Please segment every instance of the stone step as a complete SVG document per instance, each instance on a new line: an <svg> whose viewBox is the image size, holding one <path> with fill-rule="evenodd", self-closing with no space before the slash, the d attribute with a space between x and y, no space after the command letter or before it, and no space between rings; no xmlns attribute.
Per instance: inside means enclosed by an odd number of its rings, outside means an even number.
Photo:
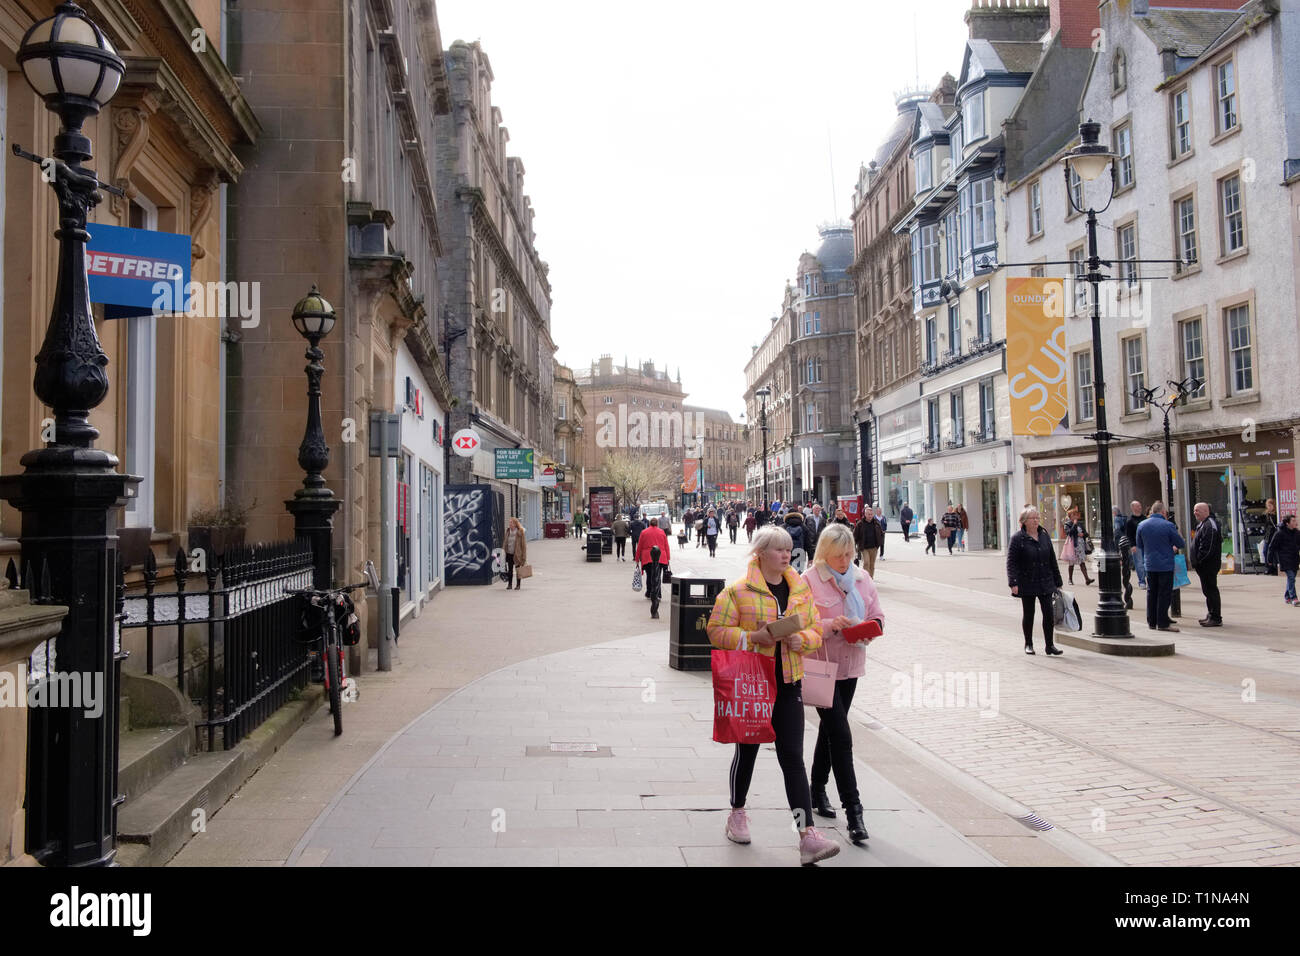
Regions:
<svg viewBox="0 0 1300 956"><path fill-rule="evenodd" d="M123 731L119 738L119 791L131 799L143 794L157 782L182 765L193 751L193 731L187 725L142 728L134 731Z"/></svg>
<svg viewBox="0 0 1300 956"><path fill-rule="evenodd" d="M243 782L246 753L237 750L198 754L159 780L146 792L126 802L121 808L118 819L119 864L138 866L161 866L170 860L196 831L195 824L216 812ZM196 816L194 810L203 810L202 816Z"/></svg>
<svg viewBox="0 0 1300 956"><path fill-rule="evenodd" d="M119 732L119 736L124 736L129 732L131 727L130 718L130 698L122 694L119 698L118 724Z"/></svg>

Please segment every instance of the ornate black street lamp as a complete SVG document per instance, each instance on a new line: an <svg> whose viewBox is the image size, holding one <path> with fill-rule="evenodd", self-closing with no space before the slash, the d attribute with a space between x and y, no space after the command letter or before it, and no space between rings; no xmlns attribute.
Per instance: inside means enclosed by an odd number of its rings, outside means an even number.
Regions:
<svg viewBox="0 0 1300 956"><path fill-rule="evenodd" d="M101 199L97 175L81 165L92 158L91 142L81 129L115 94L125 67L101 29L74 3L62 3L53 16L34 25L25 35L16 57L29 84L61 121L50 159L13 147L14 154L38 164L57 196L59 213L57 281L50 323L35 362L34 392L54 413L53 441L22 456L23 474L0 477L0 496L20 510L22 559L25 568L48 568L52 600L70 607L54 649L54 676L97 686L104 705L98 717L69 706L43 708L30 712L26 850L46 866L111 865L116 852L117 776L117 732L121 653L116 630L117 511L134 493L140 478L117 474L118 458L93 446L98 434L88 415L108 395L107 358L99 342L91 312L85 252L88 213Z"/></svg>
<svg viewBox="0 0 1300 956"><path fill-rule="evenodd" d="M329 464L330 452L324 436L321 412L321 384L324 354L319 342L335 327L335 311L314 284L309 293L295 305L291 316L295 328L308 341L306 374L308 379L308 416L303 439L298 452L298 462L306 474L302 486L285 506L294 515L296 537L310 539L314 558L314 588L325 589L332 587L332 517L342 504L325 485L324 471Z"/></svg>
<svg viewBox="0 0 1300 956"><path fill-rule="evenodd" d="M762 439L763 507L767 508L769 500L768 496L767 459L767 438L768 428L766 414L766 402L772 393L769 387L765 386L756 390L755 395L760 398L761 405L760 414L760 428Z"/></svg>
<svg viewBox="0 0 1300 956"><path fill-rule="evenodd" d="M1110 206L1116 186L1116 155L1099 143L1100 124L1090 121L1080 124L1080 143L1064 156L1066 194L1071 205L1077 212L1086 213L1088 251L1086 279L1092 288L1092 309L1091 322L1096 425L1098 430L1090 437L1096 441L1099 478L1099 512L1102 517L1098 607L1094 621L1094 636L1112 638L1132 637L1121 589L1121 568L1117 556L1113 523L1110 519L1112 507L1109 443L1116 437L1108 432L1103 366L1100 315L1099 283L1107 277L1100 272L1102 261L1098 255L1097 232L1097 214ZM1110 166L1111 188L1106 203L1100 210L1079 207L1071 187L1072 172L1084 183L1095 181L1106 169Z"/></svg>

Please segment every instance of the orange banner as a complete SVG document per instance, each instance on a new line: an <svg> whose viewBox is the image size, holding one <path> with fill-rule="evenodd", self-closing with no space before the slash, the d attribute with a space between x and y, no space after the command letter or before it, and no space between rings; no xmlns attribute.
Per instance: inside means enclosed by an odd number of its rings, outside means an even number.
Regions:
<svg viewBox="0 0 1300 956"><path fill-rule="evenodd" d="M697 493L699 489L699 459L694 459L688 458L683 460L684 472L684 482L685 486L684 491L689 494Z"/></svg>
<svg viewBox="0 0 1300 956"><path fill-rule="evenodd" d="M1069 425L1069 398L1065 336L1063 280L1055 278L1021 277L1007 279L1006 306L1007 364L1013 435L1044 436L1067 431Z"/></svg>

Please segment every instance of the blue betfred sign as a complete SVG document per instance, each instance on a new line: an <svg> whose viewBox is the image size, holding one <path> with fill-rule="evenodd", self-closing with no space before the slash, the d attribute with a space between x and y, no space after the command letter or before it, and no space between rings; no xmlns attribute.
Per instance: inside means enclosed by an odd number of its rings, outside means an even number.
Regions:
<svg viewBox="0 0 1300 956"><path fill-rule="evenodd" d="M92 223L86 227L91 237L87 245L86 256L91 302L105 304L106 319L153 314L160 299L170 304L163 312L185 312L185 292L190 282L191 236Z"/></svg>

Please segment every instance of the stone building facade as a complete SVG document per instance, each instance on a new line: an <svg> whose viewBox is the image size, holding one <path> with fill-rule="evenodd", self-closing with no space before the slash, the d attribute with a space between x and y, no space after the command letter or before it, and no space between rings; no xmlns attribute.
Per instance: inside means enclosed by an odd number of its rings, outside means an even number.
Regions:
<svg viewBox="0 0 1300 956"><path fill-rule="evenodd" d="M444 223L445 253L439 264L446 311L440 318L451 361L451 385L457 400L449 415L449 432L472 426L482 437L482 448L471 458L452 458L450 465L451 483L489 483L521 518L531 538L541 533L543 496L538 481L496 482L493 451L498 448L533 448L538 462L554 458L553 357L556 350L551 331L551 291L547 265L536 251L532 204L524 189L524 162L507 153L509 134L491 97L492 71L488 57L479 44L457 41L445 53L452 109L437 119L438 207Z"/></svg>
<svg viewBox="0 0 1300 956"><path fill-rule="evenodd" d="M746 455L746 443L742 437L740 427L727 411L688 405L684 409L690 413L697 426L697 435L702 439L695 450L700 461L701 491L707 500L729 500L744 497L744 462Z"/></svg>
<svg viewBox="0 0 1300 956"><path fill-rule="evenodd" d="M855 286L856 322L856 388L852 404L857 430L855 482L850 491L861 493L868 504L878 502L893 525L904 503L909 504L920 519L926 517L917 461L924 441L919 388L920 335L912 310L909 240L893 231L913 205L914 181L910 150L916 114L922 102L941 112L951 113L955 81L948 75L934 93L904 93L896 97L897 118L870 162L861 169L853 200L854 263L849 271Z"/></svg>
<svg viewBox="0 0 1300 956"><path fill-rule="evenodd" d="M762 436L754 425L760 421L762 403L755 393L762 386L772 389L767 403L768 433L768 495L775 500L803 502L814 497L825 504L853 486L855 437L852 421L852 398L856 385L853 340L855 333L853 281L847 272L853 261L852 229L846 224L831 224L819 229L822 241L816 252L800 255L795 284L786 288L780 313L746 365L745 415L751 424L745 483L750 498L763 497ZM812 470L805 469L805 450L811 452Z"/></svg>
<svg viewBox="0 0 1300 956"><path fill-rule="evenodd" d="M640 450L665 462L677 478L651 493L651 497L664 497L673 502L679 497L684 458L695 456L697 430L692 419L686 412L679 370L675 381L666 370L657 369L653 361L644 361L637 367L615 366L612 357L606 353L587 369L575 373L575 381L581 393L589 419L582 436L582 460L585 466L584 498L588 487L603 484L600 474L607 452L622 450Z"/></svg>
<svg viewBox="0 0 1300 956"><path fill-rule="evenodd" d="M322 406L326 440L332 451L326 485L345 503L334 518L335 578L356 580L367 558L395 573L415 567L416 547L404 552L403 534L380 514L381 482L386 482L396 502L399 483L425 494L426 472L444 466L430 446L444 427L451 396L444 357L437 344L442 312L436 260L444 240L435 201L434 119L451 109L440 38L432 0L301 2L297 0L247 0L231 11L231 61L265 129L257 148L241 153L248 170L230 196L227 260L235 278L260 284L262 315L257 326L228 328L229 492L255 507L247 534L256 541L292 537L294 525L283 504L303 482L296 454L305 426L306 384L301 361L306 344L290 322L291 307L315 284L336 309L338 324L321 346L325 353ZM405 430L399 462L367 456L371 412L400 412ZM405 380L419 380L423 416L407 414ZM408 589L407 613L422 603L428 579ZM441 502L427 501L427 518L436 522ZM354 654L350 665L358 668L364 655Z"/></svg>
<svg viewBox="0 0 1300 956"><path fill-rule="evenodd" d="M587 411L582 392L577 384L572 369L555 362L553 377L555 421L554 426L554 458L559 470L564 472L563 480L557 478L555 508L551 520L566 520L582 497L581 481L585 470L585 450L584 435L589 424Z"/></svg>

